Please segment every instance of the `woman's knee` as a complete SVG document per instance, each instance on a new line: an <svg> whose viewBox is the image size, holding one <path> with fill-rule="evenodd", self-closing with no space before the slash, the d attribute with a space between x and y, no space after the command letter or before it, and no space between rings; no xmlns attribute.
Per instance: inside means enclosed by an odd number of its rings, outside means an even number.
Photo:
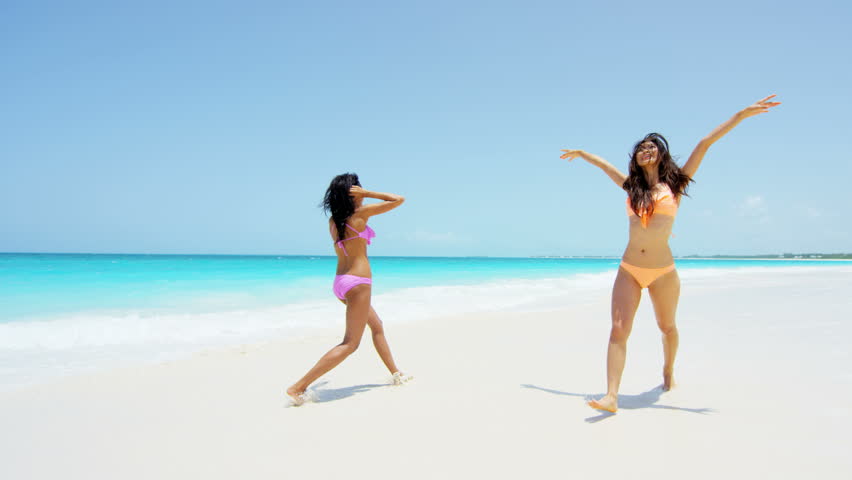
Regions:
<svg viewBox="0 0 852 480"><path fill-rule="evenodd" d="M677 334L677 328L674 321L670 322L658 322L658 326L661 332L665 335Z"/></svg>
<svg viewBox="0 0 852 480"><path fill-rule="evenodd" d="M369 327L373 336L380 335L384 333L383 324L381 320L376 319L368 323Z"/></svg>
<svg viewBox="0 0 852 480"><path fill-rule="evenodd" d="M358 348L360 344L360 340L352 339L345 339L339 346L343 349L343 353L348 356L355 352Z"/></svg>
<svg viewBox="0 0 852 480"><path fill-rule="evenodd" d="M630 336L631 330L624 322L614 320L612 325L610 337L610 341L617 343L625 343Z"/></svg>

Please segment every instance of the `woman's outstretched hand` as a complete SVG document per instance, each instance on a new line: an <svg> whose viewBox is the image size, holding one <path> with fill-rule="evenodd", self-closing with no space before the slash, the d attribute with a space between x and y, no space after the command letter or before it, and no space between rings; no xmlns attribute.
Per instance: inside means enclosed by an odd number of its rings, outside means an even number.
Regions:
<svg viewBox="0 0 852 480"><path fill-rule="evenodd" d="M566 159L569 161L573 160L573 159L581 156L582 150L569 150L563 149L562 152L564 152L561 156L560 154L560 159Z"/></svg>
<svg viewBox="0 0 852 480"><path fill-rule="evenodd" d="M769 101L777 95L773 94L745 108L738 113L743 117L741 118L746 118L767 112L771 108L777 106L781 104L781 102L777 102Z"/></svg>
<svg viewBox="0 0 852 480"><path fill-rule="evenodd" d="M584 151L585 150L562 149L563 154L559 156L562 159L566 159L570 161L576 158L581 158L590 164L596 166L602 170L621 188L627 177L611 164L602 158L594 154Z"/></svg>

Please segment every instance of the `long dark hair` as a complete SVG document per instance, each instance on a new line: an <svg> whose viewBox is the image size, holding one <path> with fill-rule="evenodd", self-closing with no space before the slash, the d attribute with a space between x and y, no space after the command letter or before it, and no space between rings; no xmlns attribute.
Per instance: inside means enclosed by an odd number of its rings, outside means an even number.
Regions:
<svg viewBox="0 0 852 480"><path fill-rule="evenodd" d="M658 150L658 173L660 181L668 185L677 201L686 193L689 183L693 181L690 177L683 173L681 169L675 162L670 152L667 140L658 133L650 133L635 144L630 155L629 174L627 179L622 186L627 191L632 209L636 212L640 212L644 215L652 215L654 210L654 202L651 189L646 178L643 169L638 165L637 156L639 148L643 143L650 141L654 143Z"/></svg>
<svg viewBox="0 0 852 480"><path fill-rule="evenodd" d="M350 190L353 185L361 186L357 174L353 173L344 173L333 178L326 192L321 206L326 213L330 213L333 220L337 228L338 240L343 240L345 233L345 226L347 221L355 211L355 204L354 200L350 195Z"/></svg>

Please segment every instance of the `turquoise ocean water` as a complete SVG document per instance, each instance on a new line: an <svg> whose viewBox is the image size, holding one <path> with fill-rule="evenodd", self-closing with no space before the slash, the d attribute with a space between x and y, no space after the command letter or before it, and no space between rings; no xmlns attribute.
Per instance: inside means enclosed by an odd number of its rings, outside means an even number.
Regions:
<svg viewBox="0 0 852 480"><path fill-rule="evenodd" d="M323 256L104 255L72 254L0 254L0 388L21 385L52 377L116 365L163 360L205 349L309 334L314 329L342 325L343 307L331 293L336 257ZM372 257L374 304L385 322L392 323L466 312L546 308L580 298L584 289L611 285L619 260L615 258L474 258ZM779 260L717 260L681 259L676 264L686 282L690 274L720 275L743 269L820 268L849 267L852 262Z"/></svg>

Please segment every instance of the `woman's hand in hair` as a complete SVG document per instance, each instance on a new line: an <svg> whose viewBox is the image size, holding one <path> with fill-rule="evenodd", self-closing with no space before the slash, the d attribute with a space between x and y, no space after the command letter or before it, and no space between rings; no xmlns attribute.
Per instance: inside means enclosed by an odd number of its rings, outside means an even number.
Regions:
<svg viewBox="0 0 852 480"><path fill-rule="evenodd" d="M773 94L764 98L745 108L738 113L743 119L763 113L768 112L770 108L780 105L782 103L780 102L769 101L777 95Z"/></svg>
<svg viewBox="0 0 852 480"><path fill-rule="evenodd" d="M350 196L355 197L353 198L365 197L368 192L360 186L354 185L350 188L349 192Z"/></svg>
<svg viewBox="0 0 852 480"><path fill-rule="evenodd" d="M379 203L365 204L358 209L357 213L362 216L367 217L384 213L394 209L401 205L406 200L403 196L395 194L378 192L368 191L354 185L350 191L353 196L358 195L368 198L383 200Z"/></svg>

